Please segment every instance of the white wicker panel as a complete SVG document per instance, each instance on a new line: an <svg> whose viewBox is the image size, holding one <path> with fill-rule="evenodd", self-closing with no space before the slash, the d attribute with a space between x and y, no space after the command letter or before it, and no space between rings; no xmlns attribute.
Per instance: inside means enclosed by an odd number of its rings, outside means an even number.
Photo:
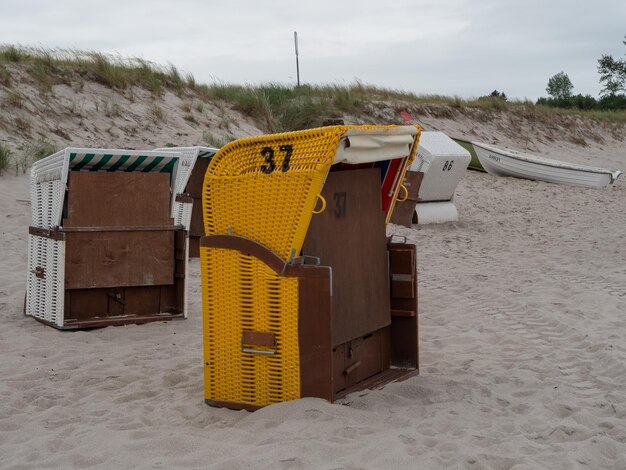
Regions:
<svg viewBox="0 0 626 470"><path fill-rule="evenodd" d="M470 153L452 139L442 132L436 131L426 131L421 133L419 144L415 159L410 168L411 171L417 171L426 172L432 163L434 158L438 156L446 156L450 159L463 159Z"/></svg>
<svg viewBox="0 0 626 470"><path fill-rule="evenodd" d="M197 158L197 151L185 150L180 155L174 188L174 197L178 194L183 194ZM187 231L190 229L191 212L191 204L179 202L174 199L172 207L172 216L174 219L176 225L183 225Z"/></svg>
<svg viewBox="0 0 626 470"><path fill-rule="evenodd" d="M42 237L29 235L29 243L27 285L27 297L26 314L62 326L64 319L64 252L65 242ZM35 272L36 267L43 267L45 275L43 279L36 277Z"/></svg>
<svg viewBox="0 0 626 470"><path fill-rule="evenodd" d="M62 214L65 191L65 184L60 180L55 180L37 183L31 181L31 203L32 225L36 227L48 229L58 227L61 223Z"/></svg>
<svg viewBox="0 0 626 470"><path fill-rule="evenodd" d="M31 225L36 227L40 227L42 222L42 203L41 186L35 182L33 172L31 172L30 186L31 204Z"/></svg>
<svg viewBox="0 0 626 470"><path fill-rule="evenodd" d="M175 225L182 225L188 231L190 228L192 209L192 203L187 203L175 202L172 216L174 219Z"/></svg>
<svg viewBox="0 0 626 470"><path fill-rule="evenodd" d="M215 154L219 149L207 147L180 147L158 148L154 151L161 151L176 152L179 156L179 163L177 171L174 191L174 195L179 194L183 194L196 162L198 155L209 153ZM176 225L183 225L187 231L190 229L192 204L173 201L172 214Z"/></svg>
<svg viewBox="0 0 626 470"><path fill-rule="evenodd" d="M42 238L29 235L28 250L27 278L26 301L26 307L25 314L38 317L39 306L42 303L41 298L42 292L40 280L34 274L35 268L41 264L40 260L43 249L41 246Z"/></svg>
<svg viewBox="0 0 626 470"><path fill-rule="evenodd" d="M49 183L50 187L48 189L49 193L50 209L51 218L50 223L50 228L61 226L62 222L63 208L65 196L65 192L66 184L61 180L56 180Z"/></svg>
<svg viewBox="0 0 626 470"><path fill-rule="evenodd" d="M46 181L60 180L64 180L63 171L66 161L67 149L66 149L33 163L31 171L31 177L34 182L39 183Z"/></svg>

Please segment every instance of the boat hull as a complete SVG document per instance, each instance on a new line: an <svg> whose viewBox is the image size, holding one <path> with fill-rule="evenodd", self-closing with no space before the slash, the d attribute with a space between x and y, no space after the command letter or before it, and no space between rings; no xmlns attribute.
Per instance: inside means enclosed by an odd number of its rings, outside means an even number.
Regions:
<svg viewBox="0 0 626 470"><path fill-rule="evenodd" d="M468 169L477 170L477 171L486 172L482 165L471 142L458 138L453 138L453 140L464 148L469 152L471 156L471 160L468 166Z"/></svg>
<svg viewBox="0 0 626 470"><path fill-rule="evenodd" d="M617 180L621 172L580 165L570 165L566 163L511 151L501 150L478 143L472 142L482 166L488 173L498 176L510 176L553 183L583 187L602 188L610 186Z"/></svg>

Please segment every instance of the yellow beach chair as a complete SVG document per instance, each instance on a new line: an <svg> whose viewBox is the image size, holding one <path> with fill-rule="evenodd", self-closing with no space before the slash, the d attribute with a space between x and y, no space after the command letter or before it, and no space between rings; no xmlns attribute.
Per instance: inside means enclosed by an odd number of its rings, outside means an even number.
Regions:
<svg viewBox="0 0 626 470"><path fill-rule="evenodd" d="M200 241L203 311L205 399L208 404L253 410L265 405L315 395L332 401L352 391L390 381L417 371L417 300L414 246L387 242L384 228L392 213L407 168L413 160L420 132L419 126L334 126L302 131L241 139L224 146L212 159L205 176L203 190L203 210L206 237ZM372 269L360 269L357 264L372 261ZM359 236L360 224L369 227Z"/></svg>

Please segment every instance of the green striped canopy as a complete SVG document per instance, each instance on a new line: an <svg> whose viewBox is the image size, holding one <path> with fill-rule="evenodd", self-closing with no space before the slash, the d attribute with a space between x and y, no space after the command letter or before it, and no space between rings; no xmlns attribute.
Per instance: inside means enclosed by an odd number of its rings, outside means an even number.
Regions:
<svg viewBox="0 0 626 470"><path fill-rule="evenodd" d="M208 150L204 151L200 151L198 155L198 158L211 158L218 152L216 151L211 150Z"/></svg>
<svg viewBox="0 0 626 470"><path fill-rule="evenodd" d="M172 173L178 157L172 156L144 155L93 153L74 153L70 153L69 168L72 171L90 171L95 172L99 171L154 172Z"/></svg>

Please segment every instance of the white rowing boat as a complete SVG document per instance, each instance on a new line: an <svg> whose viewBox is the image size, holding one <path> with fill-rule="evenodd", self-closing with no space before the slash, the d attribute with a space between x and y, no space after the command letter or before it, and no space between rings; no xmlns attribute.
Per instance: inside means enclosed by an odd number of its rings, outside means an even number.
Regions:
<svg viewBox="0 0 626 470"><path fill-rule="evenodd" d="M621 171L564 162L514 150L496 147L492 145L476 142L471 142L483 167L488 173L499 176L511 176L554 183L586 187L601 188L612 186L621 174Z"/></svg>

